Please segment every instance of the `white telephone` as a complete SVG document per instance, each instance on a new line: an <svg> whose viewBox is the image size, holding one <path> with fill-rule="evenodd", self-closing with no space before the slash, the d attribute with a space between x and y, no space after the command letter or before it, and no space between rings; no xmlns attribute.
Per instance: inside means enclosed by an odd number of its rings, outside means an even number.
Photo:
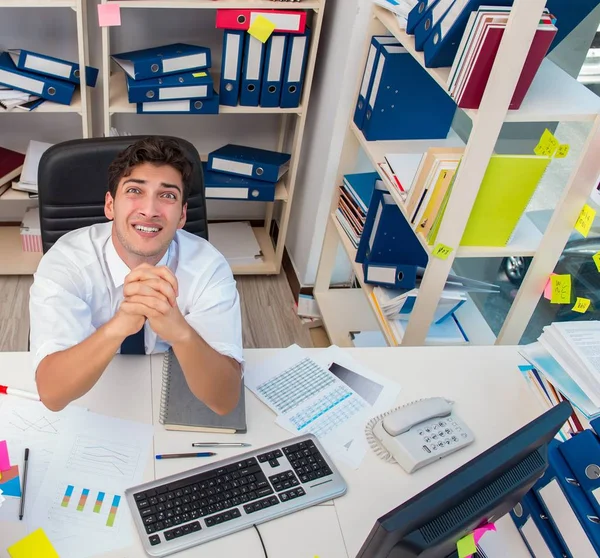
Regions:
<svg viewBox="0 0 600 558"><path fill-rule="evenodd" d="M440 397L434 397L417 401L390 411L373 419L367 424L366 433L373 449L384 459L394 460L410 473L430 463L440 459L474 442L474 436L470 429L452 412L452 402Z"/></svg>

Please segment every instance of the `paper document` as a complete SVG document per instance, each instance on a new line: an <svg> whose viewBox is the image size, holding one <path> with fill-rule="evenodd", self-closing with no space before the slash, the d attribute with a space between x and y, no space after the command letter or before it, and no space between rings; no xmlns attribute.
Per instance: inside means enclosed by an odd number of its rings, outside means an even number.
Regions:
<svg viewBox="0 0 600 558"><path fill-rule="evenodd" d="M212 245L226 258L230 265L250 265L254 263L262 261L262 253L251 226L249 222L229 222L227 223L212 223L208 225L209 238Z"/></svg>

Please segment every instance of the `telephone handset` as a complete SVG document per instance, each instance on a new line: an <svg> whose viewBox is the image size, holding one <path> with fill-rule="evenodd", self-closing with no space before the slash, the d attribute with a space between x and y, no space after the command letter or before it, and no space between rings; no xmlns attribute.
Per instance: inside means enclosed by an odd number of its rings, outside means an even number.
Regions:
<svg viewBox="0 0 600 558"><path fill-rule="evenodd" d="M384 457L391 457L410 473L432 462L440 459L474 442L473 432L452 412L452 402L440 397L435 397L414 402L389 412L371 421L367 426L367 438L370 431L383 450Z"/></svg>

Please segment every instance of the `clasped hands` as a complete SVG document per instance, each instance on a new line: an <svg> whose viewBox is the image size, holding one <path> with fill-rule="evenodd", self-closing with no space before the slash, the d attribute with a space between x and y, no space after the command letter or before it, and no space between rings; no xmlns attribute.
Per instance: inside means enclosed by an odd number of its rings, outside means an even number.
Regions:
<svg viewBox="0 0 600 558"><path fill-rule="evenodd" d="M177 306L178 282L174 274L165 266L156 267L144 263L132 270L125 278L123 294L124 298L114 319L119 322L121 333L127 336L137 332L141 329L147 318L153 331L162 339L172 345L185 339L189 332L189 326Z"/></svg>

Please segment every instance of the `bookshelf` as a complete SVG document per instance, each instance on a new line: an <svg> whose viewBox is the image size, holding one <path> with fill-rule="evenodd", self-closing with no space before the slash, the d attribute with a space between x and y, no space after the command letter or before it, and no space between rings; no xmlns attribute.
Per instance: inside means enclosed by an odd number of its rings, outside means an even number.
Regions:
<svg viewBox="0 0 600 558"><path fill-rule="evenodd" d="M419 297L411 314L401 346L423 345L445 282L455 258L499 258L507 256L533 256L533 260L499 334L495 336L471 299L458 310L457 316L472 344L518 344L569 237L578 216L600 174L600 161L596 155L600 149L600 99L548 59L544 60L519 111L507 110L544 5L545 0L515 0L510 20L505 33L479 109L465 111L473 126L436 241L455 248L446 261L431 257L421 284ZM559 122L564 121L588 122L590 127L589 135L544 234L524 215L508 245L503 247L459 247L460 242L489 160L495 149L502 125L506 122ZM380 330L390 346L394 344L371 296L372 286L365 284L361 265L354 263L356 250L335 217L343 174L355 172L355 162L362 149L405 216L404 204L396 187L390 183L378 166L386 153L425 152L429 147L462 146L460 139L452 130L446 140L390 141L367 141L353 122L354 104L352 104L340 159L314 290L323 318L324 325L332 341L343 346L352 346L350 332L360 330ZM371 38L375 34L393 34L446 93L450 68L425 68L423 54L415 50L414 38L399 28L395 16L381 7L373 6L359 68L364 69ZM332 289L330 285L336 254L341 245L349 259L360 289ZM358 97L362 75L360 71L356 82L354 100ZM349 314L348 306L356 308L352 320L339 318ZM421 236L415 233L430 255L432 249ZM361 328L356 322L359 317L364 320ZM362 302L358 302L358 293L362 293Z"/></svg>
<svg viewBox="0 0 600 558"><path fill-rule="evenodd" d="M325 0L304 0L300 3L292 2L275 3L269 0L222 0L217 3L212 0L127 0L116 2L101 0L105 4L118 3L121 10L158 9L202 10L208 18L215 19L216 9L243 8L290 10L303 10L309 12L307 24L311 27L310 43L302 97L299 107L289 109L276 107L272 108L219 105L219 115L211 116L218 119L220 114L267 115L278 117L278 138L272 149L291 153L290 169L276 186L275 201L266 203L263 226L253 226L253 231L262 252L263 259L251 265L232 265L234 274L278 274L281 269L284 249L300 160L302 144L322 22ZM103 133L108 136L113 115L136 113L136 105L128 102L124 75L121 70L111 71L111 29L104 27L102 31L102 65L101 69L103 88ZM213 66L210 71L217 91L220 83L220 63L214 64L221 58L213 55ZM149 133L157 133L152 128L153 115L145 114L136 116L145 119ZM193 118L202 123L202 115L182 115L178 118ZM278 224L276 241L272 236L274 221ZM125 26L115 29L112 33L127 32ZM173 34L173 42L177 41L177 35ZM235 139L230 139L226 143L235 143ZM175 121L179 115L171 115ZM198 37L199 44L202 39Z"/></svg>

